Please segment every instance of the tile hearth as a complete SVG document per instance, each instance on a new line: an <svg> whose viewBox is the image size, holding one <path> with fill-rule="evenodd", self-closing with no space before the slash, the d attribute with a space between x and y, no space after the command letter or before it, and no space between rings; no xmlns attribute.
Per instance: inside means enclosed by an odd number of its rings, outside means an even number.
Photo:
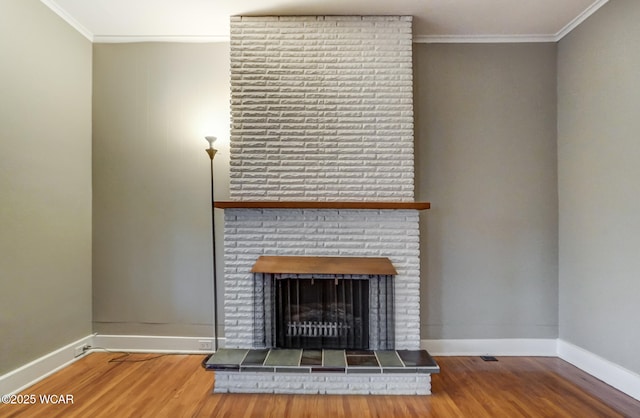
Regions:
<svg viewBox="0 0 640 418"><path fill-rule="evenodd" d="M430 394L430 374L439 372L439 366L425 350L325 350L291 349L221 349L203 362L204 368L215 372L214 393L250 392L267 393L344 394L348 393L385 394Z"/></svg>

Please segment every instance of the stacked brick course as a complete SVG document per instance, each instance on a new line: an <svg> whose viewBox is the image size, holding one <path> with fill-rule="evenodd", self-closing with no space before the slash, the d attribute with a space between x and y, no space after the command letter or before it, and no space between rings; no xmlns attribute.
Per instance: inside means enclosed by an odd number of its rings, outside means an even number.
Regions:
<svg viewBox="0 0 640 418"><path fill-rule="evenodd" d="M245 372L241 373L233 372L216 371L216 384L213 393L263 393L286 394L347 394L354 395L359 394L412 395L429 395L431 391L431 374L369 374L349 375L330 373L316 373L312 375L302 375L298 373L278 373L274 374L255 372Z"/></svg>
<svg viewBox="0 0 640 418"><path fill-rule="evenodd" d="M414 196L412 49L411 17L302 16L298 17L234 17L231 21L231 85L232 93L231 166L231 198L239 200L379 200L412 201Z"/></svg>
<svg viewBox="0 0 640 418"><path fill-rule="evenodd" d="M314 201L413 201L414 195L411 17L298 16L294 17L232 17L231 22L231 81L232 95L231 174L230 192L232 200ZM376 256L389 257L396 268L396 349L419 349L419 231L417 210L327 210L225 209L225 347L249 348L253 343L253 276L249 271L259 255Z"/></svg>
<svg viewBox="0 0 640 418"><path fill-rule="evenodd" d="M252 346L254 325L253 308L253 276L250 270L260 255L352 256L388 257L398 272L395 278L395 319L396 349L419 349L419 257L418 212L413 210L322 210L226 209L225 214L225 346L229 348L248 348Z"/></svg>

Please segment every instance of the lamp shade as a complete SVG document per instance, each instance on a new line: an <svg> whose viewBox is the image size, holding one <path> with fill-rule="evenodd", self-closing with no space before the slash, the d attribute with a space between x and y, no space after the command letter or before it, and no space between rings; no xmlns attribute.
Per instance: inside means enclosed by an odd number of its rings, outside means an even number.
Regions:
<svg viewBox="0 0 640 418"><path fill-rule="evenodd" d="M205 136L205 139L209 142L209 146L211 147L213 146L213 142L215 142L217 138L214 136Z"/></svg>

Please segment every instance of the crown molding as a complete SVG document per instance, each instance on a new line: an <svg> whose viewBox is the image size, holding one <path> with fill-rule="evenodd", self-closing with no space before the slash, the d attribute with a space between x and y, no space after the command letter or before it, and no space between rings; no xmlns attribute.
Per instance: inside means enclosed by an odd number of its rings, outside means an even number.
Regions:
<svg viewBox="0 0 640 418"><path fill-rule="evenodd" d="M434 35L414 36L413 43L523 43L546 42L554 43L559 41L586 20L610 0L597 0L593 3L555 34L531 35Z"/></svg>
<svg viewBox="0 0 640 418"><path fill-rule="evenodd" d="M555 35L555 42L559 41L586 20L608 2L610 0L597 0L580 14L570 22L557 33Z"/></svg>
<svg viewBox="0 0 640 418"><path fill-rule="evenodd" d="M53 0L39 0L50 9L81 34L91 42L94 42L94 37L92 33L62 8Z"/></svg>
<svg viewBox="0 0 640 418"><path fill-rule="evenodd" d="M92 37L94 43L124 43L147 42L164 42L187 43L214 43L229 42L230 38L227 36L174 36L170 35L164 36L165 35L151 36L140 35L120 36L100 35L96 35Z"/></svg>
<svg viewBox="0 0 640 418"><path fill-rule="evenodd" d="M556 42L556 35L537 35L533 34L531 35L434 35L416 36L412 39L414 43L533 43Z"/></svg>
<svg viewBox="0 0 640 418"><path fill-rule="evenodd" d="M555 34L505 35L494 34L488 35L418 35L413 38L413 43L533 43L558 42L606 4L610 0L597 0ZM191 43L218 43L231 41L229 36L191 36L157 35L150 36L138 35L117 36L103 35L95 35L62 8L53 0L39 0L90 41L94 43L123 43L146 42L168 42Z"/></svg>

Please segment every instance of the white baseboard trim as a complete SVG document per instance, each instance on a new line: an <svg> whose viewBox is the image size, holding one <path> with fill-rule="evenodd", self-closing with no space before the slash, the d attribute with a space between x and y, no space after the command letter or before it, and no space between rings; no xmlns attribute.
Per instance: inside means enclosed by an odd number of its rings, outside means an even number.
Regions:
<svg viewBox="0 0 640 418"><path fill-rule="evenodd" d="M60 348L16 369L0 377L0 395L13 394L20 392L52 374L66 367L91 352L105 350L121 352L169 353L192 354L204 354L211 353L212 349L201 349L201 342L214 342L212 337L137 336L127 335L102 335L92 334ZM90 347L82 356L75 357L75 347L86 345ZM224 339L219 337L219 346L224 347Z"/></svg>
<svg viewBox="0 0 640 418"><path fill-rule="evenodd" d="M560 339L558 339L558 357L566 361L615 388L640 401L640 375L635 373L584 349Z"/></svg>
<svg viewBox="0 0 640 418"><path fill-rule="evenodd" d="M168 336L151 336L129 335L98 335L93 338L92 351L109 350L107 351L128 352L165 353L198 354L202 354L213 353L212 349L201 349L201 342L209 342L213 344L214 337L190 337ZM218 338L219 348L224 347L224 338Z"/></svg>
<svg viewBox="0 0 640 418"><path fill-rule="evenodd" d="M72 343L62 347L33 361L22 366L4 375L0 376L0 395L17 393L29 387L52 374L78 360L89 352L75 358L75 348L84 345L92 345L93 335L89 335Z"/></svg>
<svg viewBox="0 0 640 418"><path fill-rule="evenodd" d="M482 355L505 356L542 356L557 357L557 339L444 339L442 340L421 340L421 348L427 350L431 355L438 356L477 356Z"/></svg>

